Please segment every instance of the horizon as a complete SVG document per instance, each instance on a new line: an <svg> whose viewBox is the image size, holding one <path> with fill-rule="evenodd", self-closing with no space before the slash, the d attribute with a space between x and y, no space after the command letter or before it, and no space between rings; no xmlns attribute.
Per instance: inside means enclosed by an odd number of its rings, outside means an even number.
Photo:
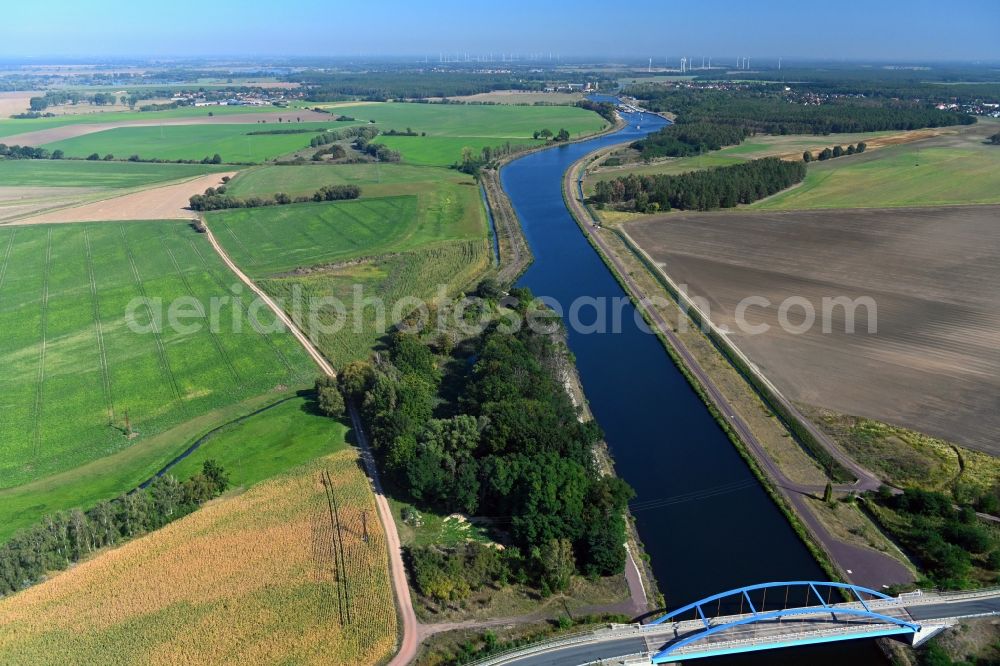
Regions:
<svg viewBox="0 0 1000 666"><path fill-rule="evenodd" d="M683 55L731 60L738 56L809 61L937 63L958 62L991 64L1000 61L993 30L1000 22L1000 5L982 0L967 3L953 21L941 13L939 4L926 1L877 4L854 1L824 7L782 1L755 8L732 1L700 6L673 5L641 0L623 11L605 12L605 6L593 1L557 2L541 7L520 3L498 7L469 6L449 1L428 8L391 0L375 6L333 6L309 0L284 8L277 17L272 6L259 1L206 4L177 0L168 13L120 0L106 2L57 0L43 5L16 5L8 8L8 24L18 28L6 35L0 62L16 59L145 59L212 58L414 58L471 54L558 54L563 61L590 58L658 61Z"/></svg>

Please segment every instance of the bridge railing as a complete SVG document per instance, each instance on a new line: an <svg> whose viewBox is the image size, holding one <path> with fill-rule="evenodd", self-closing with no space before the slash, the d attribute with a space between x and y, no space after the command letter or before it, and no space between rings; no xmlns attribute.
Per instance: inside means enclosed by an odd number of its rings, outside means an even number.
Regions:
<svg viewBox="0 0 1000 666"><path fill-rule="evenodd" d="M569 634L559 637L544 639L531 643L499 652L469 663L467 666L488 666L492 664L498 664L516 657L525 656L541 651L561 648L589 642L602 634L628 627L633 625L609 625L603 628Z"/></svg>
<svg viewBox="0 0 1000 666"><path fill-rule="evenodd" d="M697 643L690 644L681 648L674 653L681 660L686 653L707 650L714 646L718 647L723 646L728 649L737 646L760 645L766 645L770 643L784 643L809 640L819 636L830 636L835 635L852 636L885 631L888 625L883 624L857 623L852 625L815 629L811 631L783 632L779 634L761 635L744 638L734 638L727 640L721 640L709 645Z"/></svg>

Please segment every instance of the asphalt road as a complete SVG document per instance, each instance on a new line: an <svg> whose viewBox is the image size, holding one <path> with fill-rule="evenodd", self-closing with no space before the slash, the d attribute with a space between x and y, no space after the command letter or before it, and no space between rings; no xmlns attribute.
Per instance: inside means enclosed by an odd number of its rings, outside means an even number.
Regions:
<svg viewBox="0 0 1000 666"><path fill-rule="evenodd" d="M1000 613L1000 595L989 598L975 599L945 603L918 605L906 608L913 619L919 621L930 620L949 617L955 617L976 615L992 613Z"/></svg>
<svg viewBox="0 0 1000 666"><path fill-rule="evenodd" d="M569 646L559 649L534 654L506 663L521 666L575 666L605 659L610 659L625 655L641 653L647 651L646 643L642 638L634 637L590 645L577 645Z"/></svg>

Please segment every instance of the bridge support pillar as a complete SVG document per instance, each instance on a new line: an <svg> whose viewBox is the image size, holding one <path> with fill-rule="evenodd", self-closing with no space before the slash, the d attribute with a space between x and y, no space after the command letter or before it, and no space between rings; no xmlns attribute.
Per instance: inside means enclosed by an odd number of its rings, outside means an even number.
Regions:
<svg viewBox="0 0 1000 666"><path fill-rule="evenodd" d="M905 635L904 638L911 646L916 647L922 644L927 640L944 630L951 625L939 624L933 625L923 624L919 631Z"/></svg>

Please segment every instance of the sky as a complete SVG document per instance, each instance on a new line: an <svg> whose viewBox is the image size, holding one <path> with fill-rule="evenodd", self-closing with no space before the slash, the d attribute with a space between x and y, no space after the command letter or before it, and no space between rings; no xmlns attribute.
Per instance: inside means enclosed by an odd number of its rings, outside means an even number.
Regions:
<svg viewBox="0 0 1000 666"><path fill-rule="evenodd" d="M436 57L441 53L552 53L564 56L651 57L662 62L668 57L712 55L732 61L736 56L889 61L1000 60L1000 0L962 0L958 2L915 0L711 0L666 1L523 0L278 0L24 0L5 4L0 60L58 55L82 57L119 56L344 56L409 55Z"/></svg>

